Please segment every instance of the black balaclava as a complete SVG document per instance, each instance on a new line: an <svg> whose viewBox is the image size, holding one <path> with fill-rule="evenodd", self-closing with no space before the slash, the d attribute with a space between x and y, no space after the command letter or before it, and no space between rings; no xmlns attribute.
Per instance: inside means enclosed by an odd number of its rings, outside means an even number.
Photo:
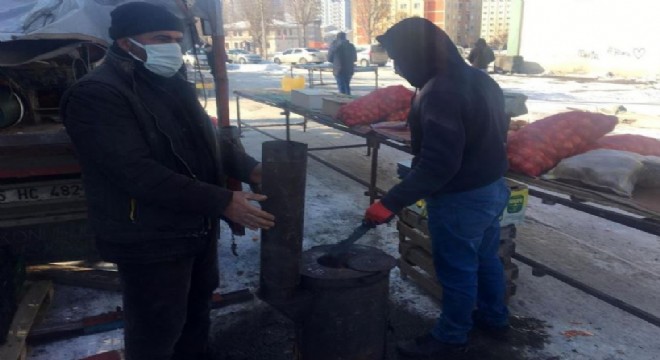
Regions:
<svg viewBox="0 0 660 360"><path fill-rule="evenodd" d="M405 19L394 25L383 34L376 38L383 45L394 62L398 73L408 81L414 87L421 88L434 76L442 73L460 69L460 67L467 66L460 55L456 47L444 31L428 20L423 18L414 17Z"/></svg>

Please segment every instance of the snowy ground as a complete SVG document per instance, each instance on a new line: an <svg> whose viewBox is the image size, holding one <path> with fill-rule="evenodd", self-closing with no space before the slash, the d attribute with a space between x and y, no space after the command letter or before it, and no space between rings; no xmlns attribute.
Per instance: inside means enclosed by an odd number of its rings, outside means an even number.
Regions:
<svg viewBox="0 0 660 360"><path fill-rule="evenodd" d="M521 230L517 240L519 253L560 270L660 317L660 238L559 206L546 206L533 198L528 209L529 220ZM535 277L528 266L520 264L518 291L510 303L512 314L543 320L546 324L547 342L540 348L523 344L515 347L516 359L576 359L611 360L618 359L651 360L660 358L660 329L550 277ZM628 110L621 116L631 120L628 125L618 126L617 132L641 133L660 138L660 88L658 84L581 81L537 77L493 75L504 89L524 93L529 96L527 104L531 114L520 117L529 121L570 108L609 111L622 104ZM360 185L310 159L308 166L304 247L333 243L346 236L359 221L368 202ZM238 240L238 258L229 252L229 236L225 229L220 244L221 292L258 287L259 233L251 232ZM72 319L112 310L122 302L118 294L72 287L56 286L54 302L45 321ZM77 359L104 351L122 347L122 330L117 330L33 347L28 359ZM423 319L423 325L427 325L439 314L439 305L411 282L403 279L395 268L391 274L391 299L395 306ZM290 68L271 64L230 66L230 91L240 89L278 87L281 78ZM362 143L362 139L311 122L306 133L296 126L292 128L292 139L316 146ZM364 149L315 152L318 156L344 168L364 179L368 178L369 162ZM222 339L223 324L240 320L245 311L256 311L265 307L261 302L255 301L214 311L215 339ZM387 188L396 182L396 163L410 156L382 146L379 173L379 187ZM384 226L368 233L359 243L379 247L393 256L397 255L398 237L394 226ZM241 117L252 124L276 123L282 120L276 109L242 99ZM261 143L271 139L255 131L245 130L243 142L248 152L257 158L261 157ZM356 74L353 86L357 94L373 89L373 74ZM388 67L380 70L380 85L403 83ZM592 336L565 337L562 333L568 330L587 330ZM272 126L267 132L280 138L284 137L284 128ZM215 102L208 101L209 112L214 112ZM481 354L481 359L502 358ZM422 332L425 327L420 325L415 331ZM232 102L232 115L237 110Z"/></svg>

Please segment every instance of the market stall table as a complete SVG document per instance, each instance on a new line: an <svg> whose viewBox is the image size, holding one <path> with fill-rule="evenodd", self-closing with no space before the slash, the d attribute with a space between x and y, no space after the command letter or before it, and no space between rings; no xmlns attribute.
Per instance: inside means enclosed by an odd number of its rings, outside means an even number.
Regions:
<svg viewBox="0 0 660 360"><path fill-rule="evenodd" d="M308 75L309 87L312 88L314 87L314 72L318 72L319 76L319 85L325 85L323 78L323 72L332 73L333 71L333 65L330 63L325 63L321 64L292 64L290 72L293 78L293 70L296 69L308 70ZM373 72L375 79L375 88L378 88L379 84L378 83L379 77L378 70L378 66L354 66L354 73L369 72Z"/></svg>
<svg viewBox="0 0 660 360"><path fill-rule="evenodd" d="M558 181L541 179L509 172L508 177L530 185L530 195L541 199L548 204L559 204L649 233L660 236L660 194L653 191L640 191L631 199ZM286 139L290 140L290 123L290 114L294 113L303 116L305 125L307 120L312 120L323 125L366 139L366 145L353 145L321 148L309 150L328 150L351 147L366 146L372 153L370 181L366 183L352 175L319 158L315 159L368 187L367 193L372 203L384 191L377 186L378 147L382 144L405 152L410 153L409 139L397 129L379 128L379 126L360 126L350 127L320 112L294 106L291 102L291 93L275 90L248 90L235 91L239 126L245 126L240 117L240 96L248 99L282 109L285 117ZM505 92L505 105L507 116L514 117L527 113L524 95Z"/></svg>

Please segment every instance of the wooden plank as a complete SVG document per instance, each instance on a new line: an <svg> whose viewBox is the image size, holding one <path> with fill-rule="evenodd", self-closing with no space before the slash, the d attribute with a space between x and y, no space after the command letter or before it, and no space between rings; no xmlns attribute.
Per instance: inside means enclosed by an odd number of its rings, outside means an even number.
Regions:
<svg viewBox="0 0 660 360"><path fill-rule="evenodd" d="M428 224L428 219L417 212L412 210L409 208L404 208L399 215L400 217L400 221L404 222L406 225L419 231L423 234L427 236L429 235ZM515 239L517 232L515 225L511 225L501 227L500 239L503 241Z"/></svg>
<svg viewBox="0 0 660 360"><path fill-rule="evenodd" d="M87 357L80 359L81 360L123 360L125 359L123 350L114 350L106 352L97 354Z"/></svg>
<svg viewBox="0 0 660 360"><path fill-rule="evenodd" d="M51 281L39 281L30 285L19 306L9 331L8 337L6 343L0 347L0 359L7 360L24 359L25 351L25 341L30 329L35 321L41 307L52 298L53 289Z"/></svg>
<svg viewBox="0 0 660 360"><path fill-rule="evenodd" d="M424 234L416 228L413 228L402 221L398 221L397 225L400 235L400 243L407 243L413 246L419 247L430 255L432 252L432 248L429 236ZM498 253L504 265L511 263L511 258L515 252L515 242L511 239L505 239L500 242L500 246L498 250Z"/></svg>
<svg viewBox="0 0 660 360"><path fill-rule="evenodd" d="M59 284L91 288L112 291L121 291L121 285L117 271L110 271L78 266L54 264L32 266L28 267L28 274L31 278L40 279L47 279Z"/></svg>
<svg viewBox="0 0 660 360"><path fill-rule="evenodd" d="M441 301L442 299L442 286L437 282L436 278L431 276L420 268L412 265L399 258L398 265L403 278L409 277L419 286L426 291L432 296ZM508 303L511 297L514 296L517 290L517 286L512 280L506 281L505 300ZM518 269L516 265L515 270L512 268L508 271L514 271L516 279L518 275Z"/></svg>
<svg viewBox="0 0 660 360"><path fill-rule="evenodd" d="M415 268L411 265L400 259L398 263L398 266L402 274L402 275L410 277L413 281L437 299L442 299L442 288L435 279L430 277L425 273Z"/></svg>

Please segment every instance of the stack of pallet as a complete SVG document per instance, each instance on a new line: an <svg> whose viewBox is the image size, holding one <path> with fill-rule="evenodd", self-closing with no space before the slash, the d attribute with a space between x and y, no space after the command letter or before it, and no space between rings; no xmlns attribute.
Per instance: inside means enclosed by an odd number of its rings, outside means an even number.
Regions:
<svg viewBox="0 0 660 360"><path fill-rule="evenodd" d="M397 225L399 232L399 251L400 255L399 266L402 276L410 278L436 298L442 299L442 288L436 279L432 255L427 217L423 216L420 209L413 206L405 209L401 213ZM512 263L511 258L515 251L515 243L516 229L514 223L501 228L501 241L499 251L499 255L504 267L506 282L506 301L517 292L514 280L518 278L518 268L516 264Z"/></svg>

